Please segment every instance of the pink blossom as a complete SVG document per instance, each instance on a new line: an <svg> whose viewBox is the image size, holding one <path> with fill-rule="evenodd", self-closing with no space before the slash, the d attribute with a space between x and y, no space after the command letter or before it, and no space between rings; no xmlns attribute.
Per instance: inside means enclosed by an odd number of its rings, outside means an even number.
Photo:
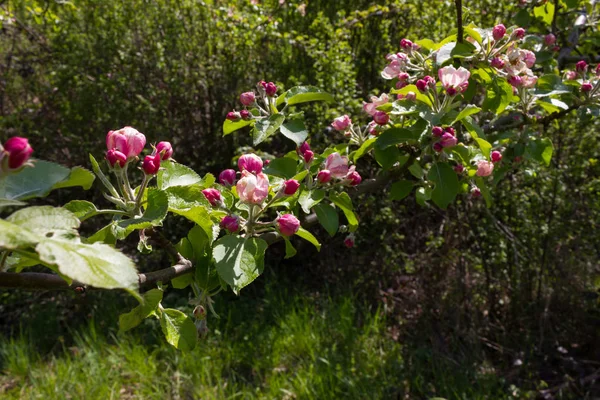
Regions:
<svg viewBox="0 0 600 400"><path fill-rule="evenodd" d="M485 177L491 175L493 171L494 167L494 165L492 162L484 160L480 160L477 164L477 170L476 175L481 177Z"/></svg>
<svg viewBox="0 0 600 400"><path fill-rule="evenodd" d="M528 68L532 68L534 66L536 59L535 53L531 51L527 50L520 50L520 56L523 60Z"/></svg>
<svg viewBox="0 0 600 400"><path fill-rule="evenodd" d="M212 188L209 188L202 190L202 192L205 197L210 203L213 206L218 206L222 204L222 200L221 193L216 189Z"/></svg>
<svg viewBox="0 0 600 400"><path fill-rule="evenodd" d="M351 119L348 115L344 115L337 118L335 118L331 125L336 130L341 132L345 131L349 128L352 123Z"/></svg>
<svg viewBox="0 0 600 400"><path fill-rule="evenodd" d="M28 139L21 137L12 137L7 140L4 145L4 149L0 144L0 160L6 156L7 156L7 165L9 169L17 169L23 166L29 159L34 149L28 144Z"/></svg>
<svg viewBox="0 0 600 400"><path fill-rule="evenodd" d="M269 189L269 181L267 176L261 172L255 175L246 170L243 170L241 179L237 183L236 187L238 196L242 202L254 204L259 204L263 202L268 195Z"/></svg>
<svg viewBox="0 0 600 400"><path fill-rule="evenodd" d="M389 122L390 118L388 114L386 112L380 111L378 111L374 114L373 115L374 121L379 125L385 125Z"/></svg>
<svg viewBox="0 0 600 400"><path fill-rule="evenodd" d="M550 33L544 36L544 43L548 46L549 46L553 45L556 41L556 37L554 34Z"/></svg>
<svg viewBox="0 0 600 400"><path fill-rule="evenodd" d="M153 155L147 155L144 159L142 164L142 168L145 174L148 175L155 175L158 173L160 166L161 155L160 154L157 154Z"/></svg>
<svg viewBox="0 0 600 400"><path fill-rule="evenodd" d="M329 170L333 177L340 179L344 178L348 173L348 158L345 156L341 156L339 153L335 152L328 156L325 162L325 169Z"/></svg>
<svg viewBox="0 0 600 400"><path fill-rule="evenodd" d="M248 106L252 105L255 101L255 93L253 92L245 92L241 94L240 95L240 101L244 106Z"/></svg>
<svg viewBox="0 0 600 400"><path fill-rule="evenodd" d="M345 183L351 186L355 186L361 183L362 179L362 178L359 173L355 170L355 166L351 166L344 180Z"/></svg>
<svg viewBox="0 0 600 400"><path fill-rule="evenodd" d="M228 186L232 186L235 182L236 178L236 174L235 170L231 169L227 169L222 171L219 175L219 182L223 185Z"/></svg>
<svg viewBox="0 0 600 400"><path fill-rule="evenodd" d="M241 156L238 160L238 167L240 172L247 171L256 174L262 172L263 162L261 158L254 154L246 154Z"/></svg>
<svg viewBox="0 0 600 400"><path fill-rule="evenodd" d="M116 149L112 149L107 151L106 155L106 159L108 162L110 166L114 168L117 163L118 163L120 167L124 167L127 161L127 157L122 153Z"/></svg>
<svg viewBox="0 0 600 400"><path fill-rule="evenodd" d="M440 140L440 144L445 148L449 148L454 146L456 145L458 141L456 137L451 134L447 132L442 135L442 136Z"/></svg>
<svg viewBox="0 0 600 400"><path fill-rule="evenodd" d="M470 72L464 68L460 66L457 70L454 66L448 66L441 68L438 72L438 76L441 82L443 87L447 90L450 88L463 91L468 84L468 80L470 76Z"/></svg>
<svg viewBox="0 0 600 400"><path fill-rule="evenodd" d="M491 152L491 160L493 163L497 163L497 162L501 161L502 157L502 153L499 151L496 150Z"/></svg>
<svg viewBox="0 0 600 400"><path fill-rule="evenodd" d="M394 54L389 54L386 58L389 63L384 69L380 75L385 79L392 79L397 78L399 74L405 70L408 59L407 55L403 53L398 53Z"/></svg>
<svg viewBox="0 0 600 400"><path fill-rule="evenodd" d="M384 93L379 97L375 96L371 96L370 98L371 102L369 103L363 102L363 109L366 113L370 115L374 115L377 111L377 107L378 107L389 102L389 96L385 93Z"/></svg>
<svg viewBox="0 0 600 400"><path fill-rule="evenodd" d="M239 217L234 215L227 215L221 220L220 225L221 227L231 233L234 233L238 231L240 226L239 225Z"/></svg>
<svg viewBox="0 0 600 400"><path fill-rule="evenodd" d="M521 82L522 86L526 88L530 88L534 87L537 82L538 78L537 76L533 75L523 75L521 78Z"/></svg>
<svg viewBox="0 0 600 400"><path fill-rule="evenodd" d="M280 233L284 236L288 237L293 235L299 230L300 226L300 222L294 215L290 214L285 214L277 218L277 222Z"/></svg>
<svg viewBox="0 0 600 400"><path fill-rule="evenodd" d="M509 76L508 79L508 83L509 83L514 87L520 87L522 84L522 78L519 76Z"/></svg>
<svg viewBox="0 0 600 400"><path fill-rule="evenodd" d="M516 28L513 32L513 34L516 39L520 39L524 38L526 31L525 33L525 29L521 28Z"/></svg>
<svg viewBox="0 0 600 400"><path fill-rule="evenodd" d="M565 74L565 79L568 80L576 80L577 78L577 73L574 71L567 71Z"/></svg>
<svg viewBox="0 0 600 400"><path fill-rule="evenodd" d="M132 127L128 126L116 131L110 131L107 133L106 140L107 150L115 149L124 154L130 160L138 156L142 151L146 143L146 139L144 135Z"/></svg>
<svg viewBox="0 0 600 400"><path fill-rule="evenodd" d="M405 99L411 101L415 101L416 99L416 93L412 91L410 91L406 93Z"/></svg>
<svg viewBox="0 0 600 400"><path fill-rule="evenodd" d="M171 143L167 141L162 141L157 144L156 148L156 152L162 155L162 160L168 160L173 154L173 149Z"/></svg>

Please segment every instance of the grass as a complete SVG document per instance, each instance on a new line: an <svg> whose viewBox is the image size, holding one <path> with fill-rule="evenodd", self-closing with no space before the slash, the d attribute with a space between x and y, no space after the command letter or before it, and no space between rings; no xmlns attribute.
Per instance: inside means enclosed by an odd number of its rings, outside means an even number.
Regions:
<svg viewBox="0 0 600 400"><path fill-rule="evenodd" d="M130 333L117 334L110 330L101 333L94 321L72 333L73 343L46 355L41 355L27 335L0 341L0 357L3 374L0 378L0 396L4 399L64 399L374 399L416 399L440 396L450 399L488 399L508 398L499 381L489 376L485 379L473 373L471 368L459 368L433 356L427 349L412 350L410 355L386 334L385 321L378 312L370 311L350 297L308 297L279 290L268 290L261 300L229 299L218 303L221 320L210 319L211 332L192 352L182 353L170 347L160 336L160 327L150 319Z"/></svg>

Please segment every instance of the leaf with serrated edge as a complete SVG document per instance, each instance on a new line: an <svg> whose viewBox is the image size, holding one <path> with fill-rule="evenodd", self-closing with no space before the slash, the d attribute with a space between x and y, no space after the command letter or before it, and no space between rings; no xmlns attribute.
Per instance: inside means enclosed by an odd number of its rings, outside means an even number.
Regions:
<svg viewBox="0 0 600 400"><path fill-rule="evenodd" d="M181 311L174 309L163 309L161 313L160 320L161 327L167 341L176 348L183 351L190 351L195 348L197 341L197 331L194 323L192 319Z"/></svg>

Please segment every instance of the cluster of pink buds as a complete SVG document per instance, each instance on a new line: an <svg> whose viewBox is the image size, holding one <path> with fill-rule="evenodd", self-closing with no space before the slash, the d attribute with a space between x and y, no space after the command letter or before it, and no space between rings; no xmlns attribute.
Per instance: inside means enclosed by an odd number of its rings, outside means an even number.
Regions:
<svg viewBox="0 0 600 400"><path fill-rule="evenodd" d="M33 152L33 148L29 144L28 139L20 137L12 137L5 142L4 145L0 144L0 177L6 174L17 171L28 164L27 163L30 157Z"/></svg>
<svg viewBox="0 0 600 400"><path fill-rule="evenodd" d="M432 148L437 152L441 152L445 148L450 148L455 146L458 142L454 128L450 127L450 126L443 128L439 126L434 126L432 129L432 136L439 139L433 143Z"/></svg>
<svg viewBox="0 0 600 400"><path fill-rule="evenodd" d="M269 190L269 181L267 176L262 172L263 162L261 158L254 154L247 154L241 156L238 161L238 167L241 173L241 177L236 186L238 195L241 201L245 203L256 204L260 204L267 198Z"/></svg>
<svg viewBox="0 0 600 400"><path fill-rule="evenodd" d="M308 142L303 142L297 149L298 154L299 154L307 165L308 165L313 161L314 157L314 152L312 151Z"/></svg>
<svg viewBox="0 0 600 400"><path fill-rule="evenodd" d="M494 27L492 31L492 40L490 48L488 52L490 65L507 78L508 82L515 88L532 88L537 82L538 77L534 75L531 69L535 63L536 59L535 55L532 51L521 49L517 47L517 42L525 36L525 30L522 28L515 28L510 35L506 35L507 31L503 24L499 24ZM553 45L556 40L553 34L549 34L544 38L548 46Z"/></svg>
<svg viewBox="0 0 600 400"><path fill-rule="evenodd" d="M589 65L583 60L576 62L575 71L567 71L565 75L567 80L576 80L580 77L581 81L580 91L590 97L592 97L599 92L600 84L600 64L597 65L594 71L590 71Z"/></svg>
<svg viewBox="0 0 600 400"><path fill-rule="evenodd" d="M348 166L348 159L346 156L342 156L336 152L328 156L325 162L325 168L318 172L317 177L317 181L322 184L328 183L332 178L336 178L346 185L353 186L359 185L362 179L355 166Z"/></svg>

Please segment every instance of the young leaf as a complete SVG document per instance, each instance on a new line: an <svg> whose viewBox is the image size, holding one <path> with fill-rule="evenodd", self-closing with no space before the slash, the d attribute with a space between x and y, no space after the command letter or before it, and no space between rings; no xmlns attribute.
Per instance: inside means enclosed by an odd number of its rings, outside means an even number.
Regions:
<svg viewBox="0 0 600 400"><path fill-rule="evenodd" d="M227 284L231 286L234 293L238 294L241 289L249 284L253 281L263 272L264 266L264 254L268 244L263 240L259 238L251 238L247 239L237 236L229 235L223 237L216 241L213 250L213 257L215 261L215 266L219 275Z"/></svg>
<svg viewBox="0 0 600 400"><path fill-rule="evenodd" d="M297 118L286 122L281 125L280 130L283 135L293 141L299 146L305 141L308 135L304 122L299 118Z"/></svg>
<svg viewBox="0 0 600 400"><path fill-rule="evenodd" d="M95 177L93 173L86 169L81 167L75 167L71 169L70 174L67 179L57 183L53 185L52 190L63 188L79 186L86 190L90 189L95 179Z"/></svg>
<svg viewBox="0 0 600 400"><path fill-rule="evenodd" d="M300 227L298 231L297 230L296 235L308 241L314 245L317 249L317 251L320 251L321 247L321 245L318 241L314 236L314 235L305 229L301 227Z"/></svg>
<svg viewBox="0 0 600 400"><path fill-rule="evenodd" d="M450 165L446 163L437 162L430 169L427 176L429 180L434 182L435 186L431 194L431 198L436 205L443 209L447 208L448 205L453 202L460 189L460 185L456 174Z"/></svg>
<svg viewBox="0 0 600 400"><path fill-rule="evenodd" d="M72 213L81 221L83 221L97 214L98 210L94 204L88 201L80 200L73 200L68 203L64 205L64 208Z"/></svg>
<svg viewBox="0 0 600 400"><path fill-rule="evenodd" d="M469 104L462 110L459 113L455 118L451 125L453 125L457 122L461 121L466 117L477 113L481 111L481 108L478 107L474 105Z"/></svg>
<svg viewBox="0 0 600 400"><path fill-rule="evenodd" d="M317 215L319 222L323 226L330 236L334 236L338 230L339 224L339 217L335 209L330 204L320 203L313 207Z"/></svg>
<svg viewBox="0 0 600 400"><path fill-rule="evenodd" d="M391 146L399 144L408 143L412 143L416 142L419 138L419 134L415 132L405 128L398 128L394 127L386 130L381 135L377 137L377 142L376 140L375 146L381 150L384 150Z"/></svg>
<svg viewBox="0 0 600 400"><path fill-rule="evenodd" d="M291 257L295 256L297 252L296 250L288 238L284 238L285 242L285 248L286 252L285 259L291 258Z"/></svg>
<svg viewBox="0 0 600 400"><path fill-rule="evenodd" d="M266 168L265 166L264 172L267 174L277 176L282 178L289 179L295 176L298 163L295 159L288 157L283 157L272 160Z"/></svg>
<svg viewBox="0 0 600 400"><path fill-rule="evenodd" d="M156 289L152 289L143 294L143 303L139 305L129 312L119 316L119 331L124 332L130 330L139 325L147 317L154 313L163 297L163 293L162 290Z"/></svg>
<svg viewBox="0 0 600 400"><path fill-rule="evenodd" d="M285 116L282 114L272 114L270 117L261 119L256 122L253 129L253 142L254 146L256 146L264 141L269 137L275 133L285 120Z"/></svg>
<svg viewBox="0 0 600 400"><path fill-rule="evenodd" d="M158 174L157 179L157 187L160 189L166 189L175 186L187 186L201 183L203 181L198 174L190 168L178 163L169 160L161 162L161 169Z"/></svg>
<svg viewBox="0 0 600 400"><path fill-rule="evenodd" d="M406 180L402 180L393 183L390 190L390 200L401 200L410 194L414 185L413 181Z"/></svg>
<svg viewBox="0 0 600 400"><path fill-rule="evenodd" d="M233 121L226 119L223 124L222 131L223 129L223 136L225 136L231 133L249 125L253 124L255 120L252 119L248 120L241 119L237 121Z"/></svg>
<svg viewBox="0 0 600 400"><path fill-rule="evenodd" d="M331 102L335 100L332 95L328 93L317 87L311 86L296 86L298 87L293 87L286 92L277 99L277 107L285 102L289 105L293 105L302 103L306 102L317 101L324 101Z"/></svg>
<svg viewBox="0 0 600 400"><path fill-rule="evenodd" d="M329 198L334 204L342 210L348 222L350 232L355 231L358 227L358 220L353 210L353 205L351 200L349 196L346 192L336 193L331 191Z"/></svg>
<svg viewBox="0 0 600 400"><path fill-rule="evenodd" d="M550 164L553 152L553 144L549 138L543 138L539 139L533 139L527 143L526 150L526 157L549 166Z"/></svg>
<svg viewBox="0 0 600 400"><path fill-rule="evenodd" d="M175 309L163 309L160 315L160 322L163 333L167 341L176 348L183 351L190 351L195 348L197 341L197 331L193 321L187 314Z"/></svg>
<svg viewBox="0 0 600 400"><path fill-rule="evenodd" d="M361 145L359 149L355 151L351 154L351 158L352 158L354 163L355 163L362 157L372 149L375 144L377 137L373 137L368 139Z"/></svg>
<svg viewBox="0 0 600 400"><path fill-rule="evenodd" d="M316 205L320 203L324 199L325 195L325 191L321 189L315 189L311 190L306 190L302 191L299 197L298 202L301 206L304 212L308 214L312 211L309 211Z"/></svg>
<svg viewBox="0 0 600 400"><path fill-rule="evenodd" d="M165 191L154 188L150 188L148 191L146 207L143 215L138 218L132 218L119 221L115 227L115 231L119 239L123 239L135 230L149 228L155 226L161 226L163 220L167 214L169 206L168 197Z"/></svg>

